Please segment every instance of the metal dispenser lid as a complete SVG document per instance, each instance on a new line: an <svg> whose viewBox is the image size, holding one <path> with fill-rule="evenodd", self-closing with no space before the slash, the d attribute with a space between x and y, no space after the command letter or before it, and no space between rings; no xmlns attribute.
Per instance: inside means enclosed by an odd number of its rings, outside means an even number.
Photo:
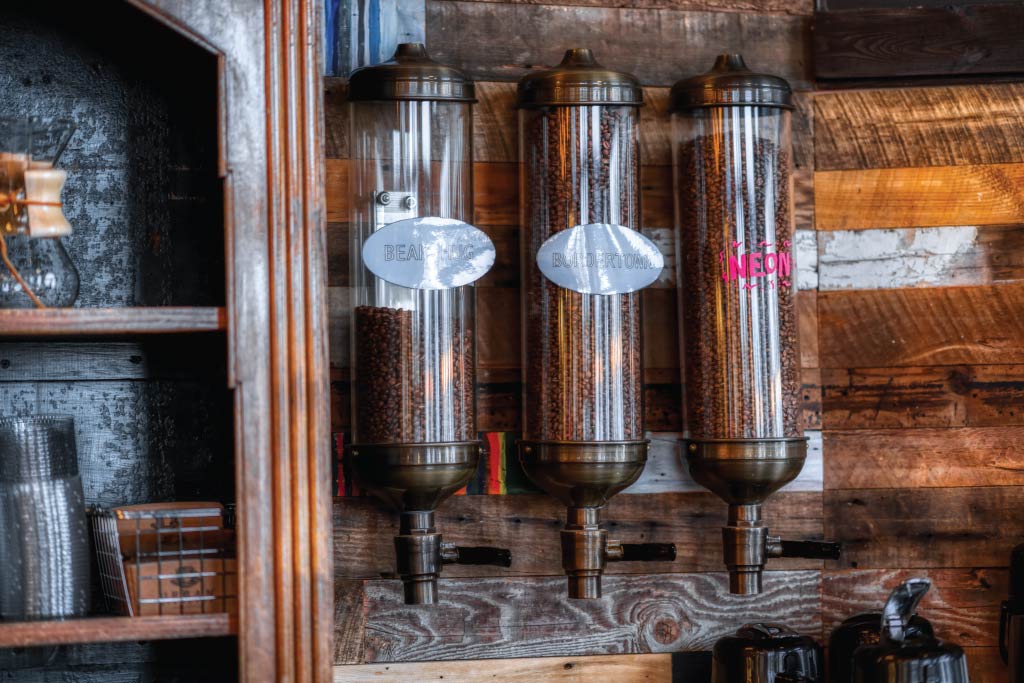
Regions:
<svg viewBox="0 0 1024 683"><path fill-rule="evenodd" d="M753 72L748 68L740 54L720 54L710 71L678 82L672 87L670 111L674 112L696 108L727 106L754 105L792 109L792 92L789 83L781 77Z"/></svg>
<svg viewBox="0 0 1024 683"><path fill-rule="evenodd" d="M398 45L393 57L387 62L354 70L350 77L348 97L350 101L411 100L469 102L476 102L474 83L463 73L455 68L443 65L431 59L422 43L403 43Z"/></svg>
<svg viewBox="0 0 1024 683"><path fill-rule="evenodd" d="M575 48L567 50L561 63L554 68L527 75L519 81L517 92L517 108L534 108L548 106L602 105L642 106L643 100L641 83L630 74L607 69L597 62L591 50L586 48Z"/></svg>
<svg viewBox="0 0 1024 683"><path fill-rule="evenodd" d="M919 603L930 587L930 581L921 577L907 580L893 590L884 608L880 621L880 644L863 646L856 650L853 660L853 680L860 683L969 683L965 654L959 646L939 640L930 634L918 632L908 627Z"/></svg>
<svg viewBox="0 0 1024 683"><path fill-rule="evenodd" d="M822 680L820 648L812 638L801 635L783 625L768 623L745 624L733 635L720 638L713 647L713 683L751 682L764 683L788 681L812 683Z"/></svg>

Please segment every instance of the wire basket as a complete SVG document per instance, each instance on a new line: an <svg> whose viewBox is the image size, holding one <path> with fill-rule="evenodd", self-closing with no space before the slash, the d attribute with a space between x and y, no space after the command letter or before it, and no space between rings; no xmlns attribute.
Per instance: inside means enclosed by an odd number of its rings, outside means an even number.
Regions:
<svg viewBox="0 0 1024 683"><path fill-rule="evenodd" d="M90 511L102 587L109 611L129 616L233 612L237 610L237 567L234 555L234 533L223 521L234 516L217 503L160 503Z"/></svg>

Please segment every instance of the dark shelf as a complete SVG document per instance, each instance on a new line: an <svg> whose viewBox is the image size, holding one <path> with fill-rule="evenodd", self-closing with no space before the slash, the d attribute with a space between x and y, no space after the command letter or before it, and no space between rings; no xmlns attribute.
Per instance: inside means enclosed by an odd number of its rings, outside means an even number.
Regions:
<svg viewBox="0 0 1024 683"><path fill-rule="evenodd" d="M229 636L237 634L237 618L226 613L178 615L135 617L104 617L57 621L43 621L0 623L0 648L26 647L120 641L140 641Z"/></svg>

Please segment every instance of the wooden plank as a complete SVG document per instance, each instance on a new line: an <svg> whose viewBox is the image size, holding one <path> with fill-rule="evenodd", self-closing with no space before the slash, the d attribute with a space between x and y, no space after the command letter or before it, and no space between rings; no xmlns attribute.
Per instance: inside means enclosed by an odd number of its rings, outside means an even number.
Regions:
<svg viewBox="0 0 1024 683"><path fill-rule="evenodd" d="M991 286L828 292L818 293L819 349L822 368L896 367L903 366L1003 363L1024 363L1024 346L1019 342L1024 336L1024 283Z"/></svg>
<svg viewBox="0 0 1024 683"><path fill-rule="evenodd" d="M970 680L988 683L1009 683L1007 666L1003 661L997 647L975 648L965 648Z"/></svg>
<svg viewBox="0 0 1024 683"><path fill-rule="evenodd" d="M844 369L823 370L821 374L823 425L826 430L901 428L923 428L1003 426L1024 424L1024 412L1019 408L1024 402L1024 365L994 365L990 366L964 366Z"/></svg>
<svg viewBox="0 0 1024 683"><path fill-rule="evenodd" d="M793 15L653 9L586 7L445 1L428 3L427 12L427 36L435 59L462 69L477 80L517 80L530 71L559 63L566 47L593 45L595 33L615 37L615 41L603 41L595 57L605 66L634 74L646 85L669 86L678 79L708 69L724 44L744 53L748 64L755 69L769 70L789 80L798 90L810 88L806 53L809 42L807 18ZM689 65L689 71L679 69L680 64Z"/></svg>
<svg viewBox="0 0 1024 683"><path fill-rule="evenodd" d="M813 0L560 0L559 4L570 6L615 8L613 7L626 7L636 9L659 9L729 11L767 13L781 13L803 15L813 14L814 5ZM551 0L474 0L480 2L519 4L551 4Z"/></svg>
<svg viewBox="0 0 1024 683"><path fill-rule="evenodd" d="M1024 281L1024 224L1008 225L958 226L919 228L826 231L819 234L820 251L818 262L819 288L824 291L848 289L881 289L926 286L956 286L998 284Z"/></svg>
<svg viewBox="0 0 1024 683"><path fill-rule="evenodd" d="M814 168L819 171L936 166L973 165L1024 162L1024 83L1001 83L952 86L818 92L813 98L816 136L814 140Z"/></svg>
<svg viewBox="0 0 1024 683"><path fill-rule="evenodd" d="M921 604L919 613L931 622L938 637L966 647L996 647L1000 606L1008 591L1008 573L1007 569L972 568L968 569L864 570L824 571L822 587L823 600L822 611L823 626L828 633L849 616L867 612L880 612L890 591L907 578L918 577L930 579L933 584Z"/></svg>
<svg viewBox="0 0 1024 683"><path fill-rule="evenodd" d="M375 662L519 657L572 656L663 652L709 649L718 638L751 621L782 622L801 632L820 632L820 571L766 572L763 593L757 596L730 596L725 573L605 576L603 599L583 601L565 599L565 577L442 579L439 586L440 602L426 609L402 604L402 589L398 581L367 581L367 660Z"/></svg>
<svg viewBox="0 0 1024 683"><path fill-rule="evenodd" d="M825 465L825 481L828 489L923 488L942 487L1024 485L1024 451L1018 447L1024 440L1024 426L941 429L893 429L826 431L823 436L823 447L829 453Z"/></svg>
<svg viewBox="0 0 1024 683"><path fill-rule="evenodd" d="M221 307L127 307L123 308L81 309L14 309L0 310L0 338L26 336L65 336L183 333L224 331L227 325L225 309Z"/></svg>
<svg viewBox="0 0 1024 683"><path fill-rule="evenodd" d="M334 683L365 683L370 680L386 681L390 683L424 683L443 680L447 683L477 683L488 680L510 683L592 683L597 680L606 680L618 683L656 683L672 680L672 659L670 654L620 654L585 657L551 657L432 662L375 664L356 666L335 666L334 671Z"/></svg>
<svg viewBox="0 0 1024 683"><path fill-rule="evenodd" d="M167 615L148 617L107 617L58 621L8 622L0 623L0 648L6 648L98 642L158 640L225 636L237 634L237 619L225 613L217 614Z"/></svg>
<svg viewBox="0 0 1024 683"><path fill-rule="evenodd" d="M514 552L512 568L448 565L443 572L448 579L460 577L562 575L559 534L565 520L565 508L556 499L543 494L494 496L454 496L437 510L437 526L447 541L467 545L485 545L509 548ZM720 529L726 522L727 506L711 493L703 492L629 495L614 496L604 515L610 533L624 542L671 542L677 544L676 562L609 563L608 574L646 574L722 570ZM370 498L337 498L334 506L335 576L348 579L373 578L394 574L393 536L397 531L397 515ZM773 532L789 538L822 538L821 494L812 492L777 493L766 505L765 517ZM801 559L772 560L772 569L821 568L821 561Z"/></svg>
<svg viewBox="0 0 1024 683"><path fill-rule="evenodd" d="M1024 47L1019 39L1024 27L1024 8L1017 4L973 5L968 12L956 7L878 9L815 13L813 42L814 72L818 79L841 79L964 74L1018 73L1024 70Z"/></svg>
<svg viewBox="0 0 1024 683"><path fill-rule="evenodd" d="M815 223L818 230L851 230L871 228L907 228L960 225L990 225L1024 223L1024 163L1000 164L815 172Z"/></svg>
<svg viewBox="0 0 1024 683"><path fill-rule="evenodd" d="M327 68L332 75L346 76L354 69L388 60L393 54L398 44L406 42L424 42L425 0L337 0L338 5L327 12L327 20L330 28L323 39L330 44L326 46ZM327 8L331 8L333 2L327 2Z"/></svg>
<svg viewBox="0 0 1024 683"><path fill-rule="evenodd" d="M363 662L363 650L365 631L365 615L363 610L364 598L364 582L359 580L336 579L334 581L335 606L334 611L333 664L357 664Z"/></svg>
<svg viewBox="0 0 1024 683"><path fill-rule="evenodd" d="M1000 486L996 487L853 490L825 491L825 537L844 542L844 553L835 566L865 569L880 568L969 568L982 566L997 567L1007 565L1009 551L1024 535L1024 517L1011 513L1024 505L1024 486Z"/></svg>
<svg viewBox="0 0 1024 683"><path fill-rule="evenodd" d="M347 159L350 155L348 106L347 99L347 79L327 77L323 79L324 89L324 122L325 144L324 154L327 159Z"/></svg>

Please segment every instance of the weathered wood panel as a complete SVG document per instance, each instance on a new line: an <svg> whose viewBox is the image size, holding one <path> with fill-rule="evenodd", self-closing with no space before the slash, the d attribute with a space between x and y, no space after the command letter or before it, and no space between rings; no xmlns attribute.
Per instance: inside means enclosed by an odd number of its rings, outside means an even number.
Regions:
<svg viewBox="0 0 1024 683"><path fill-rule="evenodd" d="M969 165L1024 162L1024 85L1017 83L843 91L817 93L813 98L816 137L814 141L814 169L821 171L858 169Z"/></svg>
<svg viewBox="0 0 1024 683"><path fill-rule="evenodd" d="M448 565L443 572L448 579L457 577L562 575L559 534L565 519L565 508L552 497L542 494L494 496L454 496L437 511L437 525L447 541L467 545L488 545L513 549L512 568ZM711 493L689 493L618 495L609 503L604 516L609 533L625 542L673 542L677 547L676 562L610 563L608 574L644 574L722 570L720 529L726 522L727 506ZM373 578L394 573L393 535L397 532L397 515L371 498L336 498L334 519L335 573L338 578ZM822 538L822 494L810 492L779 493L766 504L765 519L774 532L790 538ZM821 568L821 561L800 559L772 560L772 569Z"/></svg>
<svg viewBox="0 0 1024 683"><path fill-rule="evenodd" d="M827 431L823 436L823 446L829 454L825 464L825 483L828 489L911 488L978 486L1024 486L1024 450L1018 445L1024 441L1024 426L942 429L879 429L875 430Z"/></svg>
<svg viewBox="0 0 1024 683"><path fill-rule="evenodd" d="M530 71L557 64L568 46L595 46L597 59L607 67L632 73L646 85L669 86L679 79L708 69L724 44L743 52L751 68L769 70L786 78L797 89L809 89L806 49L809 41L807 18L793 15L589 7L444 1L430 2L427 8L427 37L435 59L459 67L478 80L517 80ZM597 34L616 38L594 45Z"/></svg>
<svg viewBox="0 0 1024 683"><path fill-rule="evenodd" d="M835 369L821 371L823 425L826 430L850 429L1007 426L1024 424L1024 413L1020 410L1024 402L1024 366L1012 365L966 366Z"/></svg>
<svg viewBox="0 0 1024 683"><path fill-rule="evenodd" d="M1024 283L991 286L827 292L818 293L819 347L822 368L851 368L1024 362L1024 346L1020 341L1024 336Z"/></svg>
<svg viewBox="0 0 1024 683"><path fill-rule="evenodd" d="M402 589L398 581L369 581L366 585L366 658L370 661L416 661L518 657L571 656L649 653L708 649L720 637L751 621L782 622L801 632L820 632L820 571L766 572L761 596L730 596L725 573L605 576L603 600L566 600L564 577L534 578L441 579L438 605L420 607L402 605Z"/></svg>
<svg viewBox="0 0 1024 683"><path fill-rule="evenodd" d="M819 236L818 274L820 290L827 291L850 289L881 289L926 286L954 286L999 284L1024 280L1024 225L1005 225L835 231L822 232Z"/></svg>
<svg viewBox="0 0 1024 683"><path fill-rule="evenodd" d="M880 9L815 13L813 44L815 77L822 79L878 78L882 77L1011 73L1024 71L1024 47L1019 39L1024 27L1024 9L1018 4L973 5L968 12L956 7Z"/></svg>
<svg viewBox="0 0 1024 683"><path fill-rule="evenodd" d="M890 591L907 578L920 577L931 579L932 586L921 604L920 614L930 620L938 637L966 647L993 647L997 645L998 622L1000 605L1008 590L1008 573L1007 569L972 568L968 569L865 570L826 571L823 576L822 591L823 598L822 613L823 626L828 633L845 619L856 614L880 611Z"/></svg>
<svg viewBox="0 0 1024 683"><path fill-rule="evenodd" d="M781 13L807 15L813 13L814 5L813 0L560 0L560 4L569 6L646 9L704 10L715 11L733 11L767 13ZM507 3L512 4L551 4L550 0L474 0L478 2Z"/></svg>
<svg viewBox="0 0 1024 683"><path fill-rule="evenodd" d="M79 467L87 504L110 506L166 500L233 500L234 489L230 395L225 386L214 387L199 381L165 381L114 380L110 381L80 381L0 382L0 405L5 415L14 416L57 413L74 416Z"/></svg>
<svg viewBox="0 0 1024 683"><path fill-rule="evenodd" d="M953 568L998 567L1007 565L1010 550L1024 535L1024 517L1012 513L1024 504L1024 486L1000 486L994 487L856 490L825 491L825 537L843 541L844 553L836 566L858 568Z"/></svg>
<svg viewBox="0 0 1024 683"><path fill-rule="evenodd" d="M555 657L433 662L375 664L340 666L334 667L334 683L365 683L371 680L387 681L387 683L424 683L443 680L447 683L479 683L485 681L496 681L503 683L590 683L599 680L613 681L617 683L662 683L672 680L672 658L670 654L622 654L584 657Z"/></svg>
<svg viewBox="0 0 1024 683"><path fill-rule="evenodd" d="M998 225L1024 222L1024 163L841 171L816 171L814 181L815 222L818 230L848 230L872 228L900 228L965 225Z"/></svg>

